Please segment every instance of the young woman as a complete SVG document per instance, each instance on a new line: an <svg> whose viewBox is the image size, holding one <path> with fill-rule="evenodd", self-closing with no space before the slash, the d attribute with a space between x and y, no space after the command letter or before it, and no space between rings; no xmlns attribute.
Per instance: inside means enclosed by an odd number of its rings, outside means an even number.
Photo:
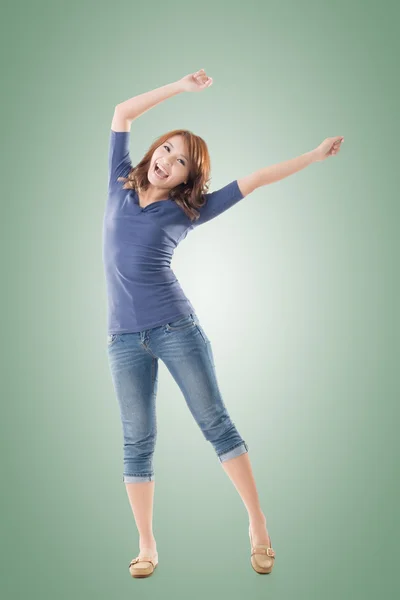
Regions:
<svg viewBox="0 0 400 600"><path fill-rule="evenodd" d="M107 348L113 384L119 404L124 443L124 464L123 479L140 537L139 554L128 566L133 577L145 577L151 574L158 563L157 547L152 528L154 489L153 455L156 441L156 400L159 358L163 361L180 388L190 410L206 440L211 443L222 466L238 491L248 512L252 567L259 573L271 573L275 557L259 500L246 444L229 415L218 388L211 343L197 316L194 308L184 293L170 265L174 250L192 229L218 216L259 187L278 181L316 162L338 153L343 137L328 138L314 150L282 163L258 170L211 193L207 193L210 170L210 159L205 141L187 130L173 130L159 137L137 165L132 167L129 150L131 122L161 101L183 92L199 92L211 86L213 81L202 69L175 82L132 98L116 106L111 126L109 154L109 184L103 231L103 253L108 301L108 325Z"/></svg>

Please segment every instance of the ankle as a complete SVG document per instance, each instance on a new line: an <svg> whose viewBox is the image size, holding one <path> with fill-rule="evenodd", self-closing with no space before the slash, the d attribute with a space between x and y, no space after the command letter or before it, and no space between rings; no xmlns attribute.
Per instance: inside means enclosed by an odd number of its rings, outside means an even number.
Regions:
<svg viewBox="0 0 400 600"><path fill-rule="evenodd" d="M156 541L154 537L152 538L150 538L140 537L139 542L139 547L142 548L151 548L156 549Z"/></svg>
<svg viewBox="0 0 400 600"><path fill-rule="evenodd" d="M249 522L252 523L257 524L262 523L266 523L266 518L263 512L261 510L260 512L249 514Z"/></svg>
<svg viewBox="0 0 400 600"><path fill-rule="evenodd" d="M158 552L156 548L145 546L147 547L140 547L139 550L139 555L141 556L145 556L151 555L149 556L154 556L158 555Z"/></svg>

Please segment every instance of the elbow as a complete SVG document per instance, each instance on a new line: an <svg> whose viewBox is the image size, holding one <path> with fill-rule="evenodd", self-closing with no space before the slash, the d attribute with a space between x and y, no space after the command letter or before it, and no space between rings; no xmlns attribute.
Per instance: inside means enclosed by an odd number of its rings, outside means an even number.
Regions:
<svg viewBox="0 0 400 600"><path fill-rule="evenodd" d="M256 189L260 186L260 182L256 174L252 174L237 180L238 186L243 196L244 197L252 193Z"/></svg>

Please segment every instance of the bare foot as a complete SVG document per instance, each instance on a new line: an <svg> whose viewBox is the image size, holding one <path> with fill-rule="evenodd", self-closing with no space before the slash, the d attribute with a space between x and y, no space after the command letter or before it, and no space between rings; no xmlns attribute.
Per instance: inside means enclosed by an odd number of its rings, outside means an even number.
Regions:
<svg viewBox="0 0 400 600"><path fill-rule="evenodd" d="M140 551L139 553L139 557L142 557L150 555L151 556L157 555L157 549L156 542L153 538L153 540L148 540L148 541L140 539L139 544Z"/></svg>

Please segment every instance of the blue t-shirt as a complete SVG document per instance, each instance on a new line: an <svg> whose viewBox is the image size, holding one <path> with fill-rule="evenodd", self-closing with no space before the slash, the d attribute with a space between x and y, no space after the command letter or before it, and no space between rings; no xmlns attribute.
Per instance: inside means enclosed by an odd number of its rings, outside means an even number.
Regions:
<svg viewBox="0 0 400 600"><path fill-rule="evenodd" d="M132 167L129 150L130 132L116 132L111 129L109 151L109 178L108 195L103 222L103 261L105 270L108 305L108 333L135 333L159 326L196 311L184 293L171 267L171 262L174 250L192 229L214 218L241 200L243 196L236 179L217 191L205 194L207 203L198 209L201 217L193 223L180 207L171 199L165 199L154 202L143 208L139 204L138 194L135 190L123 189L124 181L117 181L117 177L126 177Z"/></svg>

